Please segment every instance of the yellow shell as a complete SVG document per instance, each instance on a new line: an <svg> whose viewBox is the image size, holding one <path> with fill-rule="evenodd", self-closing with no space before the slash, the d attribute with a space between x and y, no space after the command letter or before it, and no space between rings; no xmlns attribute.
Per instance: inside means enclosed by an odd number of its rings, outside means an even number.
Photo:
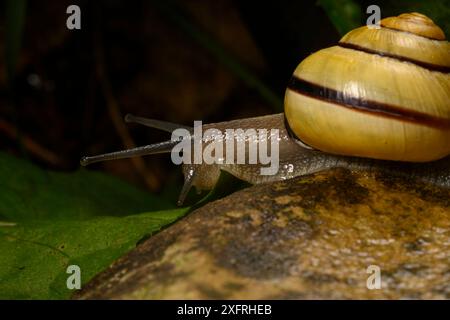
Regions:
<svg viewBox="0 0 450 320"><path fill-rule="evenodd" d="M446 41L443 31L427 17L416 12L383 19L379 29L372 29L364 26L351 31L342 38L338 45L314 53L301 62L295 71L286 91L285 100L285 114L290 128L301 141L319 150L330 153L379 159L418 162L437 160L450 154L450 43Z"/></svg>

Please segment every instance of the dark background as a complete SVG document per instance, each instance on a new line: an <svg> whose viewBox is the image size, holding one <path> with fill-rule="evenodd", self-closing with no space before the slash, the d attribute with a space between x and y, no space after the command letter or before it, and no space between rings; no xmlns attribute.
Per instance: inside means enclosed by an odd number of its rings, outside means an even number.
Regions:
<svg viewBox="0 0 450 320"><path fill-rule="evenodd" d="M307 1L192 0L186 1L156 1L128 0L90 1L41 0L27 2L20 49L17 53L15 73L7 77L6 39L10 36L6 23L8 11L0 10L0 149L27 159L47 169L63 171L78 170L80 156L109 152L135 145L143 145L169 139L169 135L151 129L124 123L123 116L128 113L190 125L196 120L215 122L281 112L285 86L297 64L310 53L336 43L341 37L328 11L315 0ZM105 171L148 190L175 198L181 183L181 171L172 164L168 155L157 155L134 161L122 160L93 165L90 169ZM353 1L361 7L360 24L366 20L365 8L371 4L378 4L382 10L382 17L398 14L422 6L425 1ZM74 3L81 7L81 30L67 30L66 25L66 7ZM437 12L441 21L449 21L431 4L426 10ZM448 9L448 1L439 1L440 5ZM6 1L0 1L2 10Z"/></svg>

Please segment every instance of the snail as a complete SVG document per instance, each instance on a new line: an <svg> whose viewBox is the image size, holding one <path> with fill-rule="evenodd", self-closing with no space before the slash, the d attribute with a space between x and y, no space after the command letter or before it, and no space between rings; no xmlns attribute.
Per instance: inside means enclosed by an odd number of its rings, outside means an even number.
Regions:
<svg viewBox="0 0 450 320"><path fill-rule="evenodd" d="M244 146L275 140L278 142L279 168L274 175L260 175L261 164L236 164L232 161L224 161L213 164L183 164L185 180L179 199L181 205L192 185L199 189L212 189L216 183L222 170L252 184L283 180L335 167L343 167L351 169L381 167L392 172L401 172L444 187L450 187L450 97L450 45L443 32L430 18L418 13L407 13L381 20L379 28L359 27L344 35L337 45L313 53L299 64L287 86L284 102L284 113L245 119L203 125L202 130L214 128L220 130L214 138L224 142L243 138L235 134L224 134L226 129L277 128L279 134L275 136L270 133L258 139L246 139ZM181 140L172 140L127 150L89 157L83 157L80 162L84 165L100 161L168 152ZM124 120L171 132L181 127L191 134L194 129L167 122L127 115ZM236 154L229 151L224 160L235 160ZM202 139L202 143L206 145L212 141L211 136Z"/></svg>

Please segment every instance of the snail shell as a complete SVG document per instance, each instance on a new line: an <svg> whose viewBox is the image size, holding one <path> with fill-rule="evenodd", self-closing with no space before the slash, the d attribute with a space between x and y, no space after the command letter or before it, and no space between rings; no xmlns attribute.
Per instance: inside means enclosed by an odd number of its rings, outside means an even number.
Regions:
<svg viewBox="0 0 450 320"><path fill-rule="evenodd" d="M318 51L302 61L296 69L285 93L285 115L291 130L300 140L316 149L329 153L378 159L417 162L437 160L450 154L450 45L441 29L430 19L422 14L412 13L383 19L379 29L372 29L365 26L352 30L341 39L338 45Z"/></svg>

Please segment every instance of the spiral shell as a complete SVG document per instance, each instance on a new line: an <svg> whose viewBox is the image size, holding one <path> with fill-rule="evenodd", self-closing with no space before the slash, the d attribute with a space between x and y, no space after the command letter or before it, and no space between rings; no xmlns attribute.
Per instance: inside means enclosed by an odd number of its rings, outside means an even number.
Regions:
<svg viewBox="0 0 450 320"><path fill-rule="evenodd" d="M412 13L383 19L379 29L362 27L352 30L341 39L338 45L318 51L302 61L296 69L286 91L285 100L285 115L292 132L303 142L321 151L337 154L391 160L422 162L440 159L450 154L450 45L441 29L430 18L418 13Z"/></svg>

